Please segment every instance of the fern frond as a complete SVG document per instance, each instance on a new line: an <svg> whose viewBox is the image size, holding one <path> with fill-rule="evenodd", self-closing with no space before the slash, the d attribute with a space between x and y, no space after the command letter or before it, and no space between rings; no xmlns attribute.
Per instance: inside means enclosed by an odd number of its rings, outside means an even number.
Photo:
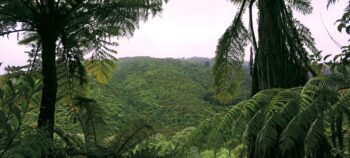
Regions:
<svg viewBox="0 0 350 158"><path fill-rule="evenodd" d="M33 33L28 33L30 34L26 34L24 39L20 40L18 43L18 44L23 45L27 45L33 42L36 42L40 39L39 34Z"/></svg>
<svg viewBox="0 0 350 158"><path fill-rule="evenodd" d="M350 91L348 90L344 91L346 92L343 91L339 102L336 103L333 107L331 113L336 114L334 115L338 115L342 113L343 113L347 115L350 115Z"/></svg>
<svg viewBox="0 0 350 158"><path fill-rule="evenodd" d="M261 110L254 115L247 125L247 126L243 134L242 140L245 145L246 145L247 149L247 154L252 155L254 155L256 145L255 143L259 132L262 128L264 124L265 112L264 112Z"/></svg>
<svg viewBox="0 0 350 158"><path fill-rule="evenodd" d="M246 7L246 0L240 5L240 10L234 19L233 22L225 32L219 41L216 52L215 63L213 67L213 82L212 86L214 91L215 97L216 98L223 103L227 103L231 101L236 95L241 81L243 77L242 65L244 56L244 47L246 46L249 39L249 34L246 28L245 28L241 19L244 11Z"/></svg>
<svg viewBox="0 0 350 158"><path fill-rule="evenodd" d="M248 123L254 116L259 110L266 108L266 106L270 101L281 89L269 89L261 92L257 94L251 99L247 101L244 101L236 105L229 110L225 112L216 115L200 124L200 126L196 129L192 135L195 143L199 143L200 141L206 140L207 144L213 147L217 147L221 145L228 146L233 148L238 145L242 143L242 136L245 130Z"/></svg>
<svg viewBox="0 0 350 158"><path fill-rule="evenodd" d="M304 46L304 47L309 49L311 51L309 52L315 53L319 52L315 45L316 45L315 40L312 36L312 34L309 28L308 28L303 24L299 21L295 19L294 18L293 23L297 30L302 43Z"/></svg>
<svg viewBox="0 0 350 158"><path fill-rule="evenodd" d="M288 3L290 7L299 12L305 15L307 14L311 14L313 9L311 4L311 0L287 0Z"/></svg>
<svg viewBox="0 0 350 158"><path fill-rule="evenodd" d="M303 144L305 138L309 129L314 121L327 110L331 109L331 108L340 98L338 91L339 90L346 85L347 79L341 79L340 76L331 76L327 77L319 77L312 80L307 83L304 87L301 94L302 99L301 112L290 121L288 125L283 131L280 141L280 147L284 155L285 154L290 153L297 150L298 145Z"/></svg>
<svg viewBox="0 0 350 158"><path fill-rule="evenodd" d="M85 63L86 71L90 74L99 82L103 84L107 83L110 80L114 73L116 68L114 61L107 59L103 60L87 61Z"/></svg>
<svg viewBox="0 0 350 158"><path fill-rule="evenodd" d="M278 141L280 136L279 135L293 117L298 114L299 110L299 105L301 101L300 94L300 89L296 89L292 90L286 90L281 92L274 97L269 104L266 110L265 115L266 116L264 124L262 128L258 134L256 140L256 148L255 155L265 156L266 157L270 157L266 153L276 152L275 145Z"/></svg>
<svg viewBox="0 0 350 158"><path fill-rule="evenodd" d="M111 155L117 156L121 156L125 153L134 148L135 148L135 146L156 133L155 126L150 122L146 119L139 119L132 122L131 122L120 131L119 131L117 135L113 136L107 143L106 141L107 148L108 146L109 153L105 153L109 156L113 156ZM107 154L112 154L110 155Z"/></svg>
<svg viewBox="0 0 350 158"><path fill-rule="evenodd" d="M328 155L329 157L331 156L329 148L329 143L326 138L326 135L324 134L325 130L324 121L323 116L319 116L312 124L305 138L305 155L309 156L310 157L318 157Z"/></svg>
<svg viewBox="0 0 350 158"><path fill-rule="evenodd" d="M214 116L201 123L199 127L195 129L190 137L193 142L201 148L213 148L218 151L221 147L237 148L239 155L245 155L248 157L302 157L306 156L311 157L330 157L338 155L346 155L345 146L349 144L343 140L350 138L343 132L348 129L343 120L345 116L350 117L350 92L348 88L350 87L350 77L342 75L333 75L329 76L322 76L316 77L311 80L302 88L294 88L285 90L277 89L272 89L263 91L257 94L250 99L242 102L225 111ZM330 143L330 134L332 137L333 147ZM327 130L331 125L331 131ZM238 151L238 147L244 149Z"/></svg>
<svg viewBox="0 0 350 158"><path fill-rule="evenodd" d="M328 7L332 4L336 3L337 0L328 0L327 4L327 8ZM339 1L340 0L338 0L338 1Z"/></svg>

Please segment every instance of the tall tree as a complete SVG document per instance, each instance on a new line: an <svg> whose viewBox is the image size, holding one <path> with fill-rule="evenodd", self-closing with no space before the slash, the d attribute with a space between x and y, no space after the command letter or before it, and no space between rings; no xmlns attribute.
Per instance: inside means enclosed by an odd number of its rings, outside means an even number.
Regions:
<svg viewBox="0 0 350 158"><path fill-rule="evenodd" d="M235 17L231 26L226 31L218 43L216 54L216 62L213 68L214 78L213 86L218 100L223 98L227 100L232 99L241 79L242 70L241 66L243 62L245 53L245 48L250 41L252 43L251 54L251 73L253 81L252 88L252 95L262 90L272 88L286 88L304 85L308 79L308 71L313 75L317 75L309 65L307 49L312 52L318 52L314 45L314 40L311 36L309 29L293 18L293 9L304 14L309 14L312 10L309 0L294 1L290 0L257 0L257 7L259 12L258 16L258 42L255 36L253 24L253 7L256 1L254 0L232 0L233 3L240 6L238 14ZM244 25L242 19L243 14L247 7L249 10L249 30Z"/></svg>
<svg viewBox="0 0 350 158"><path fill-rule="evenodd" d="M78 65L82 66L83 54L90 54L93 60L102 60L114 57L109 52L113 52L108 46L115 45L111 38L132 35L133 31L138 27L139 21L144 21L148 19L149 15L155 15L161 12L163 3L167 0L70 0L0 0L0 35L2 36L22 32L27 41L36 39L41 48L41 59L43 83L42 96L38 121L38 127L47 131L50 139L53 139L54 119L57 88L56 59L59 54Z"/></svg>

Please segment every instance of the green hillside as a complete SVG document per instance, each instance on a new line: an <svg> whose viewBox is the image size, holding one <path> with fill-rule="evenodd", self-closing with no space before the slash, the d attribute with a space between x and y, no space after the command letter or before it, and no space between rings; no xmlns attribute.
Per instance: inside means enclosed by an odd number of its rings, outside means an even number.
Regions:
<svg viewBox="0 0 350 158"><path fill-rule="evenodd" d="M249 97L250 78L248 72L242 83L241 92L233 102L227 105L222 105L212 97L211 88L211 68L213 64L211 59L203 58L177 59L161 59L146 57L135 57L133 58L122 58L117 61L117 70L107 84L100 84L94 81L89 83L93 86L87 90L80 86L75 87L77 91L82 88L82 93L87 93L88 98L72 97L73 101L68 101L71 96L59 97L56 110L55 133L55 148L60 148L58 157L67 156L81 150L85 150L95 154L110 153L116 149L135 150L137 154L144 154L143 150L159 146L163 146L165 151L160 152L157 147L154 152L163 155L174 153L172 147L177 141L181 142L192 131L206 119L235 105L235 103ZM12 119L25 115L22 126L19 126L23 137L28 135L21 145L17 145L8 151L9 155L19 152L27 154L26 150L30 150L35 154L36 149L31 149L32 143L41 143L42 138L34 136L39 112L39 104L41 93L34 93L32 104L20 108L29 110L22 113L15 109L8 108L7 110L15 110L11 114ZM113 146L111 151L103 151L109 149L111 142L123 143L128 141L127 137L132 139L131 143L143 141L137 148L133 146ZM17 99L6 94L4 100L9 102L9 108ZM28 80L29 85L41 86L38 81ZM61 95L69 92L63 87L59 91ZM12 89L21 88L20 84L17 88L6 88L13 94ZM19 94L18 101L26 102ZM9 86L15 84L17 79L13 79ZM100 148L91 148L97 144L101 144ZM134 131L139 131L135 137L132 136ZM5 78L0 78L0 83L3 83ZM70 150L73 145L77 151ZM149 146L148 141L155 142ZM14 133L12 128L8 133ZM167 142L168 146L162 145Z"/></svg>
<svg viewBox="0 0 350 158"><path fill-rule="evenodd" d="M161 125L162 132L170 132L169 134L184 128L197 125L203 120L219 111L223 110L225 106L219 105L211 96L210 90L211 84L211 70L212 60L204 58L176 59L161 59L145 57L136 57L132 58L123 58L118 61L118 69L111 80L107 84L102 87L95 87L95 99L106 109L107 113L106 119L116 130L126 124L131 120L139 118L147 118ZM245 96L241 94L240 99L248 96L245 92ZM249 87L242 87L247 91L249 91ZM242 85L249 86L246 82Z"/></svg>

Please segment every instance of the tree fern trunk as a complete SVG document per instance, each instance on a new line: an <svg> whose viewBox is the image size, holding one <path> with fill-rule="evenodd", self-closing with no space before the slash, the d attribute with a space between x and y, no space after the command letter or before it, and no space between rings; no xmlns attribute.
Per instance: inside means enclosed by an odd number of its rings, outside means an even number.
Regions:
<svg viewBox="0 0 350 158"><path fill-rule="evenodd" d="M299 60L297 49L294 49L295 45L290 45L290 41L294 42L297 40L288 38L287 32L289 32L287 20L291 17L287 17L284 13L286 9L283 0L259 0L258 6L259 12L259 22L258 33L259 37L258 48L259 50L256 54L254 61L254 75L253 82L252 95L262 90L273 88L289 88L303 85L306 83L308 74L306 69L301 60Z"/></svg>
<svg viewBox="0 0 350 158"><path fill-rule="evenodd" d="M38 122L38 127L44 131L48 139L52 144L53 140L54 127L55 119L55 108L57 88L56 60L56 42L58 38L57 30L58 26L55 20L55 15L48 10L46 14L45 12L40 18L38 27L38 31L42 45L42 50L41 54L42 62L42 71L43 83L41 103L40 108ZM52 151L53 150L49 150L49 156ZM43 155L43 157L48 156L48 155Z"/></svg>
<svg viewBox="0 0 350 158"><path fill-rule="evenodd" d="M54 120L57 88L56 64L56 53L55 55L56 43L55 45L56 40L51 37L47 37L47 40L46 38L42 38L42 68L43 82L42 97L41 101L39 117L38 122L38 127L47 131L48 137L48 138L52 140L53 138L54 125L55 119ZM46 35L49 36L51 35Z"/></svg>
<svg viewBox="0 0 350 158"><path fill-rule="evenodd" d="M43 84L41 101L38 122L38 128L45 132L49 141L53 142L53 137L55 121L55 110L57 87L56 60L56 42L58 39L58 31L59 26L57 22L56 14L52 5L53 1L49 1L49 6L47 10L43 10L42 14L38 18L38 26L37 24L38 33L40 37L40 41L42 45L41 59L42 61L42 70ZM47 156L46 154L42 156ZM53 151L49 151L50 153Z"/></svg>

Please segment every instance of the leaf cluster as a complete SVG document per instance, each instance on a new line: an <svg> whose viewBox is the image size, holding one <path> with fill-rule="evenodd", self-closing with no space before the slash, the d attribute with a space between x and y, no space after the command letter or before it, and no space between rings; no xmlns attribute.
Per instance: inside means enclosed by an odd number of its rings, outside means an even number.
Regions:
<svg viewBox="0 0 350 158"><path fill-rule="evenodd" d="M241 155L249 157L336 157L346 157L348 152L345 147L350 145L345 138L348 125L344 120L348 118L350 105L348 99L350 83L347 76L339 75L331 75L333 76L319 77L310 80L304 87L289 89L274 89L262 91L246 101L240 103L228 110L204 121L193 133L191 142L203 149L219 149L222 147L237 149Z"/></svg>

